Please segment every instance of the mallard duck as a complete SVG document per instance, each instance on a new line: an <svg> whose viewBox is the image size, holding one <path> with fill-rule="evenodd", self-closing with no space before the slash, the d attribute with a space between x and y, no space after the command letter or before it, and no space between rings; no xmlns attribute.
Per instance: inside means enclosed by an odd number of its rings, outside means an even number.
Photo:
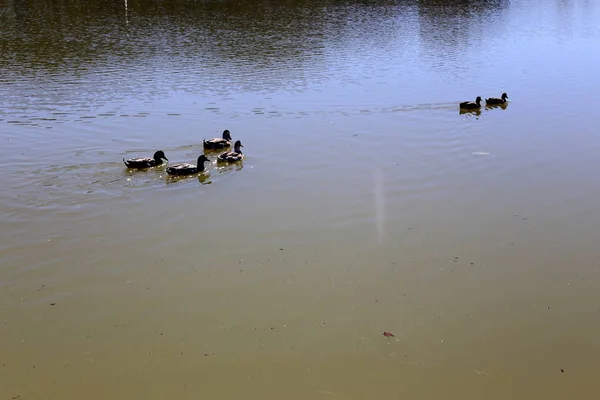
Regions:
<svg viewBox="0 0 600 400"><path fill-rule="evenodd" d="M203 145L204 149L215 150L226 148L231 146L231 141L232 139L229 130L224 130L221 138L214 138L207 140L203 140Z"/></svg>
<svg viewBox="0 0 600 400"><path fill-rule="evenodd" d="M205 171L204 163L210 161L204 154L198 157L197 166L187 163L181 163L169 166L165 171L170 175L189 175L199 173Z"/></svg>
<svg viewBox="0 0 600 400"><path fill-rule="evenodd" d="M493 97L485 99L486 103L486 104L493 105L497 105L504 104L507 102L506 100L508 97L506 93L502 93L501 98L493 98Z"/></svg>
<svg viewBox="0 0 600 400"><path fill-rule="evenodd" d="M128 168L135 169L141 169L148 168L163 164L164 160L168 161L168 160L163 151L156 151L153 158L145 157L140 157L128 159L127 160L123 158L123 161Z"/></svg>
<svg viewBox="0 0 600 400"><path fill-rule="evenodd" d="M240 140L237 140L234 145L234 151L226 152L222 153L217 157L217 161L220 162L227 162L231 163L239 161L243 159L245 157L242 153L240 147L244 147L241 142Z"/></svg>
<svg viewBox="0 0 600 400"><path fill-rule="evenodd" d="M460 104L460 108L463 109L479 109L481 106L481 100L482 100L480 96L478 96L475 101L476 102L461 102Z"/></svg>

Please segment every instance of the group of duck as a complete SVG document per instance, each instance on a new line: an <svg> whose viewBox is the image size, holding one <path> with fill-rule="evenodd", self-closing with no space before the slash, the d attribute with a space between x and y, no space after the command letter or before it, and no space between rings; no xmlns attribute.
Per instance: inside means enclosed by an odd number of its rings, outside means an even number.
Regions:
<svg viewBox="0 0 600 400"><path fill-rule="evenodd" d="M481 108L481 103L482 99L479 95L474 102L466 101L468 102L461 102L459 105L460 109L471 110L477 110ZM501 98L495 98L493 97L485 99L487 106L492 105L499 105L501 106L506 104L508 97L506 93L502 93Z"/></svg>
<svg viewBox="0 0 600 400"><path fill-rule="evenodd" d="M177 176L190 175L200 173L205 171L204 163L211 161L204 153L197 158L197 165L186 163L180 163L171 165L166 168L167 174ZM145 169L162 165L164 163L169 161L162 150L155 151L154 157L139 157L127 159L123 159L124 164L131 169ZM229 130L224 130L221 138L214 138L202 141L205 152L217 152L231 147L232 138ZM236 140L233 151L225 151L218 154L216 161L219 163L235 163L240 161L245 157L241 150L242 144L240 140Z"/></svg>
<svg viewBox="0 0 600 400"><path fill-rule="evenodd" d="M166 169L167 174L179 176L186 175L190 175L203 172L205 169L204 163L210 161L207 155L203 154L198 157L197 165L186 163L180 163L168 166ZM165 161L169 161L162 150L156 151L153 157L139 157L122 160L128 168L135 169L144 169L162 165ZM232 138L229 130L224 130L221 138L214 138L203 141L203 147L205 151L220 151L231 147ZM242 144L240 140L236 140L233 151L227 151L220 153L217 157L217 163L235 163L240 161L245 157L241 150ZM478 96L474 102L466 101L459 104L460 109L469 110L477 110L481 108L482 97ZM486 106L493 105L506 105L508 96L503 92L500 98L485 98Z"/></svg>

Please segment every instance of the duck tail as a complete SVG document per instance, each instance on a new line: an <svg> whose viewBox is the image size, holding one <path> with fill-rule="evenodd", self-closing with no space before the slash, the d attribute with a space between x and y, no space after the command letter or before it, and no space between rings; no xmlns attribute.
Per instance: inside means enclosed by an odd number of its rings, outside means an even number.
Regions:
<svg viewBox="0 0 600 400"><path fill-rule="evenodd" d="M128 166L128 162L123 158L123 161L126 166Z"/></svg>

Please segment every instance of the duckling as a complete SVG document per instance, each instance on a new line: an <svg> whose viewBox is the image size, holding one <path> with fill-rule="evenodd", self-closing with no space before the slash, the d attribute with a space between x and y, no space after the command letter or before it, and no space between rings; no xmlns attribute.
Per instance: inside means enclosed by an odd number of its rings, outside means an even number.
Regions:
<svg viewBox="0 0 600 400"><path fill-rule="evenodd" d="M506 100L508 97L506 93L502 93L501 98L493 98L495 97L487 98L485 99L486 103L486 105L497 105L504 104L507 102Z"/></svg>
<svg viewBox="0 0 600 400"><path fill-rule="evenodd" d="M163 151L156 151L153 158L145 157L140 157L128 159L127 160L123 158L123 161L128 168L135 169L141 169L148 168L156 166L163 164L163 159L167 161L168 160Z"/></svg>
<svg viewBox="0 0 600 400"><path fill-rule="evenodd" d="M479 109L481 106L481 100L482 100L480 96L478 96L475 102L461 102L459 106L460 106L461 109Z"/></svg>
<svg viewBox="0 0 600 400"><path fill-rule="evenodd" d="M215 150L226 148L231 146L231 141L232 139L229 130L224 130L221 138L214 138L207 140L203 140L203 145L204 149Z"/></svg>
<svg viewBox="0 0 600 400"><path fill-rule="evenodd" d="M197 166L187 163L182 163L169 166L166 170L167 174L172 175L179 175L177 176L186 175L190 175L198 173L204 172L205 168L204 167L204 163L210 160L204 155L199 156L197 162Z"/></svg>
<svg viewBox="0 0 600 400"><path fill-rule="evenodd" d="M239 161L243 159L244 157L240 148L245 146L242 145L240 140L237 140L234 145L234 151L226 152L225 152L221 154L217 157L217 162L226 162L231 163Z"/></svg>

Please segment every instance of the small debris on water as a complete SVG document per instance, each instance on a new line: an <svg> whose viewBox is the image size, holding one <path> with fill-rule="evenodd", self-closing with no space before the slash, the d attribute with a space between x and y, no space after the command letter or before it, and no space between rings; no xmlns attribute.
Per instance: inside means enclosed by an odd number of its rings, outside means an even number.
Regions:
<svg viewBox="0 0 600 400"><path fill-rule="evenodd" d="M564 373L564 369L561 369L561 373Z"/></svg>
<svg viewBox="0 0 600 400"><path fill-rule="evenodd" d="M386 331L384 333L383 331L383 336L388 337L395 337L395 335L393 333Z"/></svg>
<svg viewBox="0 0 600 400"><path fill-rule="evenodd" d="M49 304L51 305L49 306L53 306L57 304L54 302Z"/></svg>

